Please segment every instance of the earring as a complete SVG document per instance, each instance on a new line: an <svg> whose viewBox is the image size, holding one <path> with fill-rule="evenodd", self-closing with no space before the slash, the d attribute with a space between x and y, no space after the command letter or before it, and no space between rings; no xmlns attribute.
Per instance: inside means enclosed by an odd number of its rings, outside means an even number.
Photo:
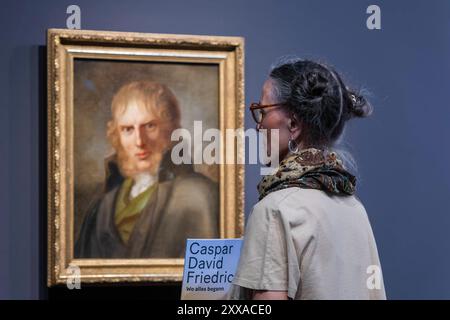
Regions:
<svg viewBox="0 0 450 320"><path fill-rule="evenodd" d="M291 138L290 138L288 142L288 148L291 153L297 153L298 151L298 147L299 147L296 141Z"/></svg>

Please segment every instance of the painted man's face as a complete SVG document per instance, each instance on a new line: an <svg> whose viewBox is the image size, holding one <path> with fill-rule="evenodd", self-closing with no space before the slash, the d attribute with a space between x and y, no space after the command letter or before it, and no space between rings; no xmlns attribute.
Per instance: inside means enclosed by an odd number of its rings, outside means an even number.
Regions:
<svg viewBox="0 0 450 320"><path fill-rule="evenodd" d="M130 175L139 174L145 172L155 174L160 162L165 142L163 137L161 137L161 122L153 111L132 100L131 99L122 114L117 115L117 126L119 133L121 148L119 152L123 153L121 157Z"/></svg>

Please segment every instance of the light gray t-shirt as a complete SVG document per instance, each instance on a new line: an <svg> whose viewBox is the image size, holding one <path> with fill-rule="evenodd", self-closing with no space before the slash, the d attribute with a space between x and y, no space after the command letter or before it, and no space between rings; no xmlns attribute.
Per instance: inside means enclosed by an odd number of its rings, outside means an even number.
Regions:
<svg viewBox="0 0 450 320"><path fill-rule="evenodd" d="M294 187L272 192L255 205L250 215L246 226L242 250L238 267L229 296L230 299L242 299L249 298L250 289L261 290L287 291L290 298L295 299L386 299L379 258L375 241L365 208L355 196L331 196L320 190Z"/></svg>

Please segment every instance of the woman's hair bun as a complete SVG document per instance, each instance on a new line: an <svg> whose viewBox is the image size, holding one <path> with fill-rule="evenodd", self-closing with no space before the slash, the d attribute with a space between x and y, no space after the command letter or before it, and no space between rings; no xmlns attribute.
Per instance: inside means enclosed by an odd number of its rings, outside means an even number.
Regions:
<svg viewBox="0 0 450 320"><path fill-rule="evenodd" d="M347 87L347 93L349 97L350 103L348 110L351 119L352 118L361 118L366 117L372 114L373 110L371 104L367 101L363 95L356 93L351 90L350 91Z"/></svg>

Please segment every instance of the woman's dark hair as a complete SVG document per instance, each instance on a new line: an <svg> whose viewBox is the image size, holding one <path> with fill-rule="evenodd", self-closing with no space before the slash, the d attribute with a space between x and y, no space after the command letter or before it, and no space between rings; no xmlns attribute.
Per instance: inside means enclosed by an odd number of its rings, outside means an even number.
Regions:
<svg viewBox="0 0 450 320"><path fill-rule="evenodd" d="M273 82L275 99L284 104L285 110L292 114L306 129L302 135L302 143L309 147L314 146L318 147L331 146L342 134L346 121L356 117L366 117L372 113L372 107L362 95L346 86L340 76L333 68L314 61L295 59L295 60L277 65L271 71L269 76Z"/></svg>

